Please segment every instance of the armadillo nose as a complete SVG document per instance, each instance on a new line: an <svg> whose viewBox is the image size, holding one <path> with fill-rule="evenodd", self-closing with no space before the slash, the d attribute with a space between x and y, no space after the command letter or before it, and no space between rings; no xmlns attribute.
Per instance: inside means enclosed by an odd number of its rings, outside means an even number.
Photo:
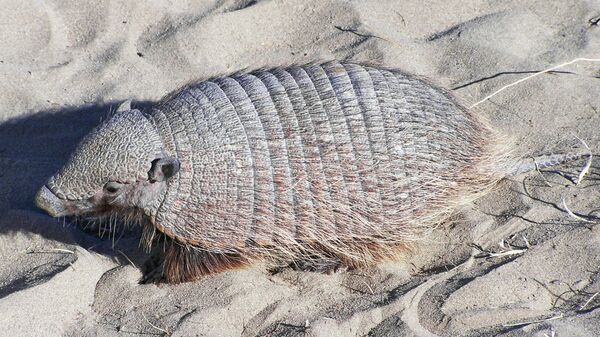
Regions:
<svg viewBox="0 0 600 337"><path fill-rule="evenodd" d="M52 191L45 186L43 186L38 192L35 198L35 202L37 207L47 212L50 216L54 217L58 217L64 215L65 211L61 201Z"/></svg>

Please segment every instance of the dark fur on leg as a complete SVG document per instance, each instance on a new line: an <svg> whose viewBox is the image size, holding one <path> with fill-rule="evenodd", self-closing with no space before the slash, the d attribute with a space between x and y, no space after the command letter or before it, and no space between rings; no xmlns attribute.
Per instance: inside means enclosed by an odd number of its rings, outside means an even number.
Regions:
<svg viewBox="0 0 600 337"><path fill-rule="evenodd" d="M285 268L290 268L294 270L314 272L330 274L349 271L371 267L379 262L393 260L397 259L401 252L406 252L410 250L409 246L402 244L384 244L367 240L358 241L350 243L346 242L344 244L348 246L352 244L354 246L351 250L357 253L358 256L368 256L368 259L358 259L354 257L339 254L333 251L317 242L303 242L307 247L303 253L304 259L292 261L288 265L271 268L270 271L273 274L280 272ZM371 262L365 264L365 260Z"/></svg>
<svg viewBox="0 0 600 337"><path fill-rule="evenodd" d="M163 275L167 283L179 283L192 281L213 273L218 273L227 270L241 267L250 263L238 254L228 253L213 253L196 247L183 245L171 240L169 240L165 254L163 268Z"/></svg>

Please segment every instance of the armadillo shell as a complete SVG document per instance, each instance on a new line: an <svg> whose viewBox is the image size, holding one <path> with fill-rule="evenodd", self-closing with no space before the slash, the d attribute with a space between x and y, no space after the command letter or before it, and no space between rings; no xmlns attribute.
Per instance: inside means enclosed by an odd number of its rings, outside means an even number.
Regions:
<svg viewBox="0 0 600 337"><path fill-rule="evenodd" d="M294 255L294 251L307 251L306 245L319 245L343 253L356 248L357 244L398 245L411 239L417 228L427 227L441 220L449 212L498 180L503 175L493 165L498 158L494 135L477 116L463 108L447 93L421 80L398 71L351 64L331 63L275 69L212 79L190 85L169 96L151 112L169 153L181 161L180 174L172 180L155 220L158 229L179 241L214 251L271 254L275 251Z"/></svg>

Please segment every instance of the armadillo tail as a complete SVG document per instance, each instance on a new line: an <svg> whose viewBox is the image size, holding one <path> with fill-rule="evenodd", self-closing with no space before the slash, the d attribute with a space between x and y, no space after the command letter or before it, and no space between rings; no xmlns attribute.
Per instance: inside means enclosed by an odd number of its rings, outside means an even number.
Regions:
<svg viewBox="0 0 600 337"><path fill-rule="evenodd" d="M588 159L588 163L591 162L592 153L585 149L585 152L581 151L573 153L561 154L554 154L535 157L521 160L514 166L507 176L515 176L536 170L556 166L585 158ZM590 164L586 164L587 167Z"/></svg>

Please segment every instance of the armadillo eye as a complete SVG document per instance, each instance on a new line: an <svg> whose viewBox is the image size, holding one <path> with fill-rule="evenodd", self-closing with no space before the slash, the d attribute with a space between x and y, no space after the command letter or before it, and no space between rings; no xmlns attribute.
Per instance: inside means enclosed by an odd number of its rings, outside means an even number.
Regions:
<svg viewBox="0 0 600 337"><path fill-rule="evenodd" d="M105 184L104 188L106 192L111 193L115 193L119 191L122 186L122 184L115 182L109 182Z"/></svg>

